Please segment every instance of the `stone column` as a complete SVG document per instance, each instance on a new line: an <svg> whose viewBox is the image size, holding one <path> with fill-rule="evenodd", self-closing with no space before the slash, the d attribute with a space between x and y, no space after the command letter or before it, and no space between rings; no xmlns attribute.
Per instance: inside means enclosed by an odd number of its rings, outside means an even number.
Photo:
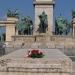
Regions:
<svg viewBox="0 0 75 75"><path fill-rule="evenodd" d="M47 29L46 34L52 35L54 25L53 27L53 14L54 4L55 4L54 0L34 0L33 4L34 2L35 12L35 21L33 34L35 35L39 34L38 30L40 22L39 17L40 14L41 16L42 12L45 12L47 14L48 22L48 31Z"/></svg>
<svg viewBox="0 0 75 75"><path fill-rule="evenodd" d="M12 36L15 36L16 34L15 28L16 22L17 21L19 20L13 17L9 17L7 18L6 31L6 41L9 42L7 41L12 41Z"/></svg>
<svg viewBox="0 0 75 75"><path fill-rule="evenodd" d="M12 41L12 36L15 36L15 25L13 24L7 24L6 27L6 40L7 42Z"/></svg>

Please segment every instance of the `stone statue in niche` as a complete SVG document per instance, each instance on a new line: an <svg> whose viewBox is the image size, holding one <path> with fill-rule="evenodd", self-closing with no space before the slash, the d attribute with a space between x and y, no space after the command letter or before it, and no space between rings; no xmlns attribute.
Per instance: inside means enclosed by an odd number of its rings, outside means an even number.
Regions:
<svg viewBox="0 0 75 75"><path fill-rule="evenodd" d="M40 14L39 16L40 22L38 31L40 32L38 33L46 33L48 26L48 21L47 16L45 12L42 12L41 16Z"/></svg>

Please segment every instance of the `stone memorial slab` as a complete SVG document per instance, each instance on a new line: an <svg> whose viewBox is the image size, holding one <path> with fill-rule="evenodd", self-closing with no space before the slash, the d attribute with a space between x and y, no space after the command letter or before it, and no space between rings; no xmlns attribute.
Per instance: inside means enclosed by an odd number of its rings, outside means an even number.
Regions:
<svg viewBox="0 0 75 75"><path fill-rule="evenodd" d="M42 51L43 51L44 55L44 57L42 58L29 58L27 57L27 53L29 50L33 50L31 49L21 49L19 50L18 50L14 52L4 56L0 58L0 75L2 72L2 74L6 72L7 73L9 74L10 72L10 75L15 74L13 75L18 75L18 73L26 74L27 75L29 72L29 75L34 75L32 74L39 75L37 74L42 75L56 75L54 74L58 75L62 74L63 75L70 75L72 71L72 62L70 58L69 58L57 49L38 49Z"/></svg>

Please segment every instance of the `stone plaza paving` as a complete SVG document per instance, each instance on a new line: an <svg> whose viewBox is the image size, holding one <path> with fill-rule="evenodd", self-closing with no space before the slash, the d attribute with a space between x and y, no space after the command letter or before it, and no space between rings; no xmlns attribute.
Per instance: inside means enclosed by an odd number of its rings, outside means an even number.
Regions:
<svg viewBox="0 0 75 75"><path fill-rule="evenodd" d="M3 56L0 58L0 75L13 75L11 74L18 75L62 75L60 74L65 75L70 75L72 71L72 61L65 55L57 49L42 49L42 51L43 51L45 55L44 58L38 58L34 59L28 58L27 57L28 50L33 50L31 49L19 49L21 50L17 50L13 52L8 54L8 55ZM2 60L3 63L1 63ZM40 48L39 50L41 50Z"/></svg>

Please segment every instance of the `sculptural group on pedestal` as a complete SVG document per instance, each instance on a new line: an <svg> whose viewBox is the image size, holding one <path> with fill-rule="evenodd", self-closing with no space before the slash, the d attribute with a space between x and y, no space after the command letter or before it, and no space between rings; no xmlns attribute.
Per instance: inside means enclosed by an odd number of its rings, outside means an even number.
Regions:
<svg viewBox="0 0 75 75"><path fill-rule="evenodd" d="M31 35L33 32L33 23L30 17L26 17L22 18L19 22L18 20L16 27L18 30L19 35Z"/></svg>
<svg viewBox="0 0 75 75"><path fill-rule="evenodd" d="M55 20L55 34L58 35L68 35L70 32L70 25L66 19L65 19L61 16L59 17Z"/></svg>
<svg viewBox="0 0 75 75"><path fill-rule="evenodd" d="M19 14L17 10L13 11L8 9L7 16L8 17L15 17L19 18L19 20L16 25L16 29L18 30L19 35L32 35L33 33L33 22L30 16L29 16L22 18L19 17ZM70 31L70 25L66 19L65 19L61 16L59 17L55 20L55 35L68 35ZM39 26L38 30L36 30L40 33L46 33L46 32L48 29L48 17L46 13L45 12L44 10L42 13L43 14L38 15L39 20L40 22L38 26ZM72 14L74 18L74 10L72 13Z"/></svg>

